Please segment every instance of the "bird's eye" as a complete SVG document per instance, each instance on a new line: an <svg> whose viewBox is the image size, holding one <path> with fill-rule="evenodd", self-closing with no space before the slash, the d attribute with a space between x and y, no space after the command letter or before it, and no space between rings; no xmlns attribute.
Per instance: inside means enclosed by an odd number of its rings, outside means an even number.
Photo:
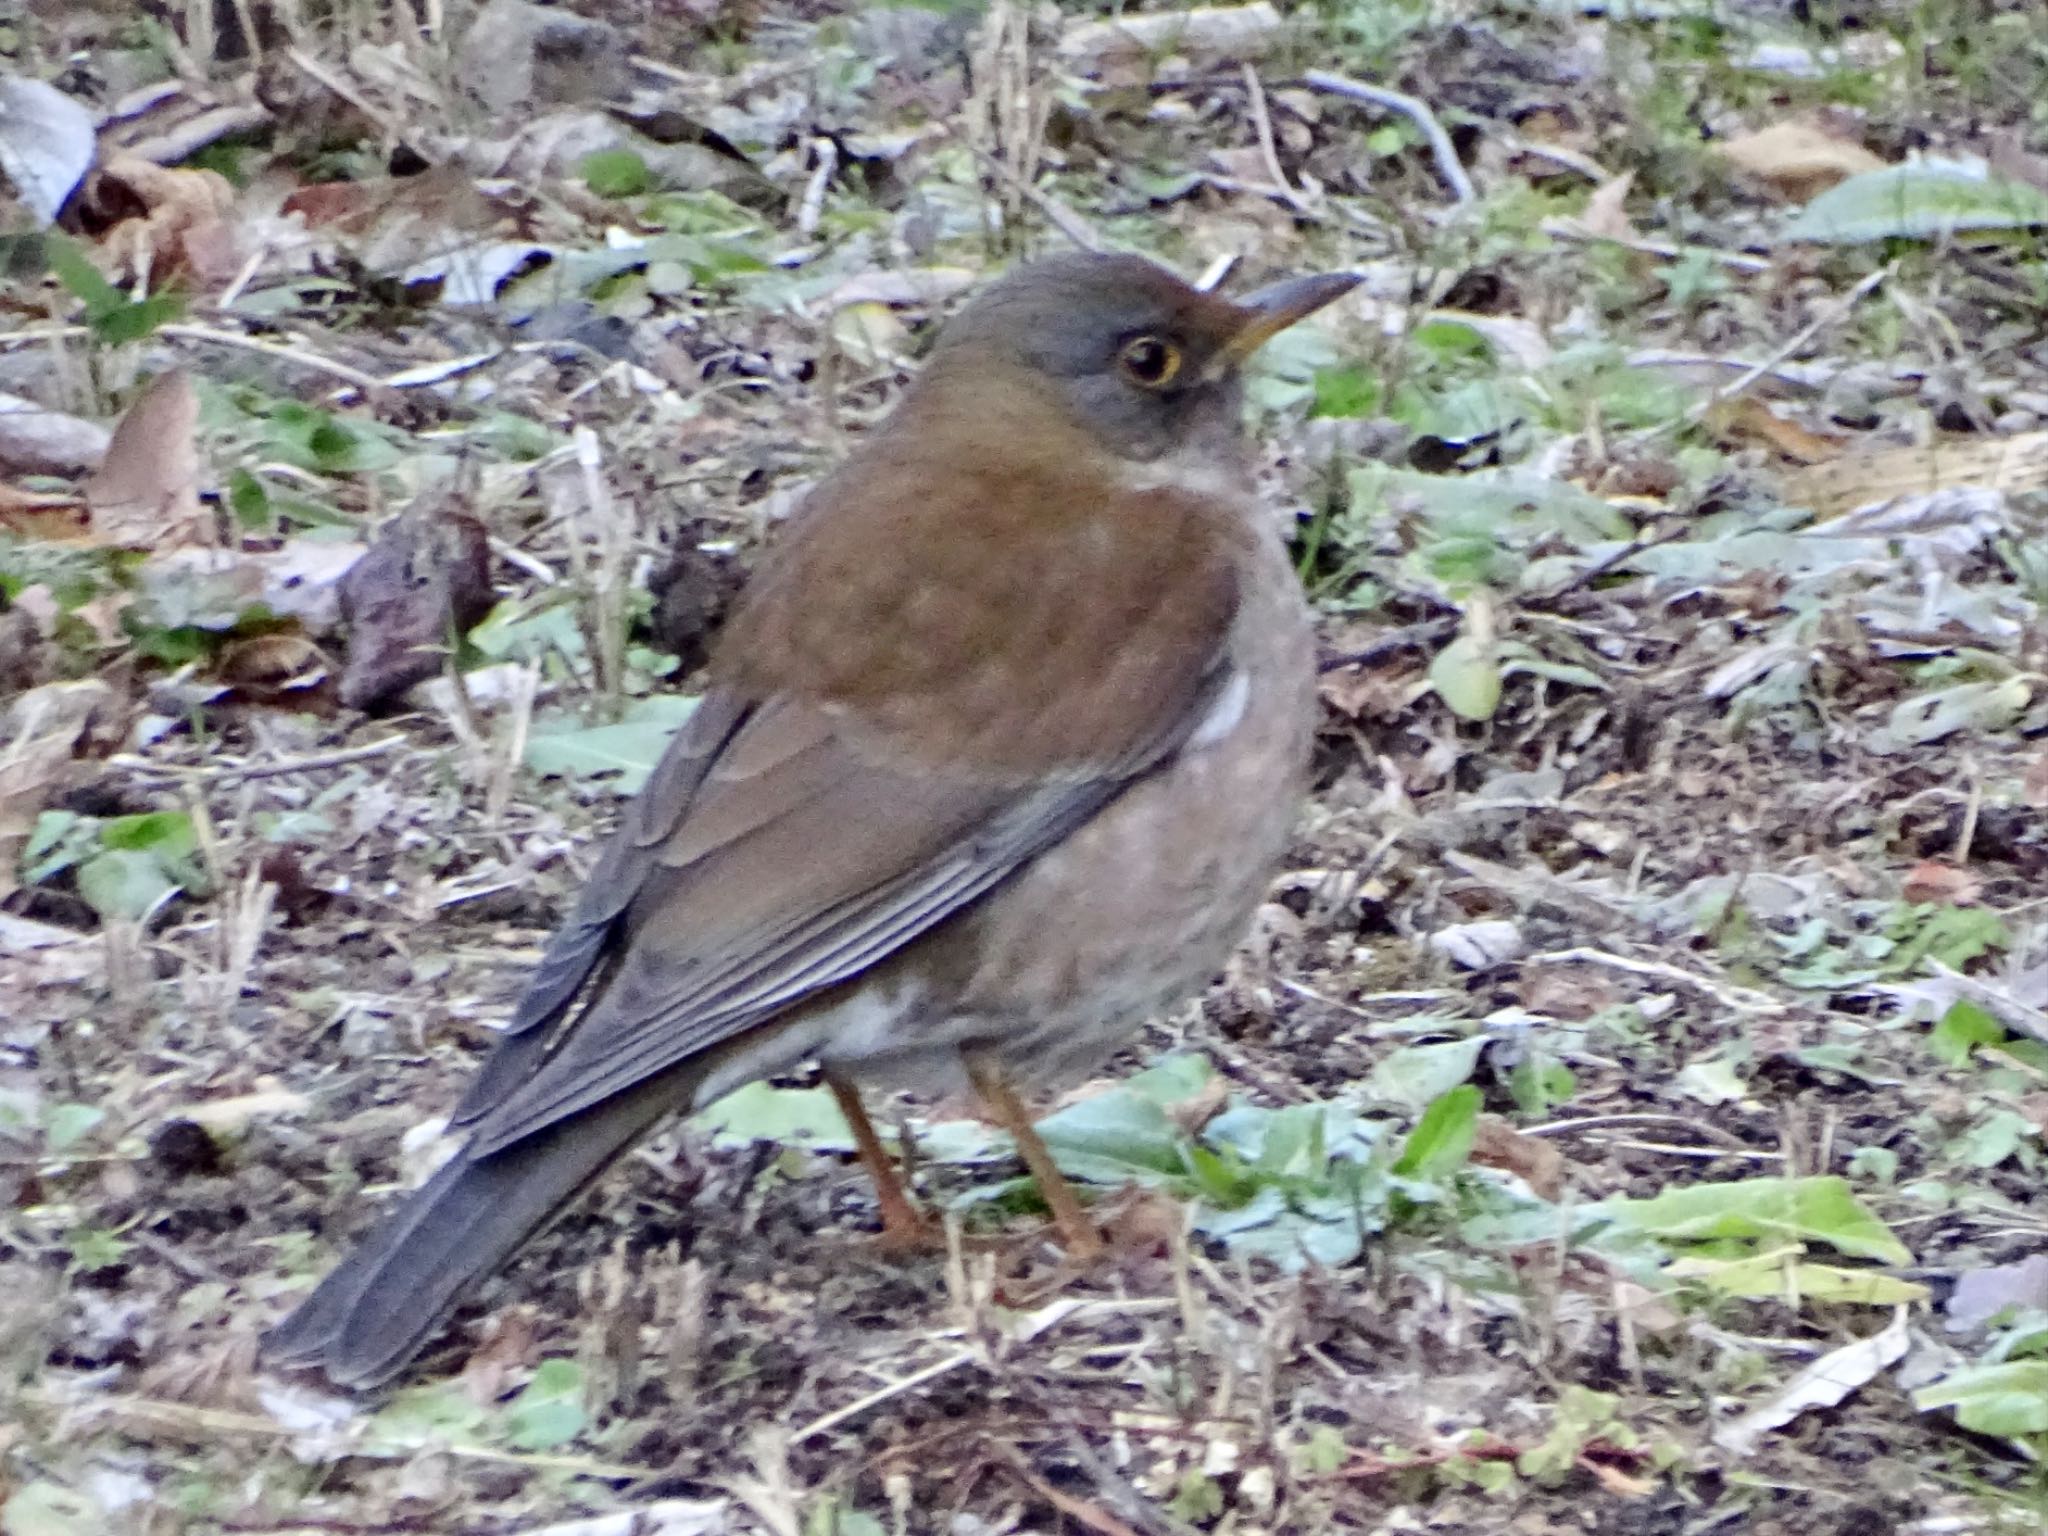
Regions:
<svg viewBox="0 0 2048 1536"><path fill-rule="evenodd" d="M1119 366L1127 377L1139 386L1149 389L1161 389L1172 383L1182 367L1182 353L1177 346L1155 335L1148 334L1134 338L1123 345L1118 355Z"/></svg>

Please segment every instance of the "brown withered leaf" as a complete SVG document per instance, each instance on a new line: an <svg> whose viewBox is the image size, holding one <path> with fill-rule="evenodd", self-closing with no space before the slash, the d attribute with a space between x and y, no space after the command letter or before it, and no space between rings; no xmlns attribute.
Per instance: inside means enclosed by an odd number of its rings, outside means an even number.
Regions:
<svg viewBox="0 0 2048 1536"><path fill-rule="evenodd" d="M115 429L104 462L86 483L85 494L93 533L106 542L150 548L212 542L212 521L205 516L198 497L201 472L196 440L199 404L188 374L174 368L154 378L138 396Z"/></svg>
<svg viewBox="0 0 2048 1536"><path fill-rule="evenodd" d="M28 491L0 482L0 527L28 539L45 542L78 542L87 540L89 533L86 506L76 496Z"/></svg>
<svg viewBox="0 0 2048 1536"><path fill-rule="evenodd" d="M1944 433L1923 444L1861 451L1795 472L1786 480L1787 499L1811 507L1818 519L1828 520L1876 503L1968 486L1980 486L2006 493L2029 493L2048 479L2048 429L1991 437Z"/></svg>
<svg viewBox="0 0 2048 1536"><path fill-rule="evenodd" d="M114 692L104 681L88 681L47 684L19 696L0 716L0 898L17 888L18 857L51 793L64 776L80 742L96 717L114 708Z"/></svg>
<svg viewBox="0 0 2048 1536"><path fill-rule="evenodd" d="M1788 201L1804 203L1850 176L1884 168L1886 162L1852 139L1810 119L1790 119L1719 143L1713 147L1723 159Z"/></svg>
<svg viewBox="0 0 2048 1536"><path fill-rule="evenodd" d="M1982 894L1982 882L1969 871L1936 859L1922 860L1906 875L1901 887L1901 899L1908 902L1935 905L1960 906L1973 904Z"/></svg>
<svg viewBox="0 0 2048 1536"><path fill-rule="evenodd" d="M487 532L473 516L432 506L416 508L383 525L363 557L341 580L339 589L348 653L339 688L341 702L349 708L368 709L435 675L442 667L453 635L466 631L488 612L492 603Z"/></svg>
<svg viewBox="0 0 2048 1536"><path fill-rule="evenodd" d="M1709 418L1710 424L1725 435L1763 442L1785 458L1802 465L1825 463L1840 457L1846 440L1838 435L1816 432L1773 411L1769 405L1754 396L1743 395L1717 404Z"/></svg>
<svg viewBox="0 0 2048 1536"><path fill-rule="evenodd" d="M324 684L331 673L326 658L314 641L293 628L233 639L221 652L215 668L217 675L250 701L270 702L290 694L294 708L308 708L306 694Z"/></svg>
<svg viewBox="0 0 2048 1536"><path fill-rule="evenodd" d="M1639 237L1626 212L1625 204L1636 175L1631 171L1612 177L1595 189L1577 223L1589 234L1616 240L1629 241Z"/></svg>
<svg viewBox="0 0 2048 1536"><path fill-rule="evenodd" d="M109 225L101 241L103 260L117 283L144 281L157 290L171 277L183 278L202 290L222 288L236 276L243 258L243 243L234 216L236 194L233 184L217 172L203 169L167 168L134 156L119 156L90 177L83 196Z"/></svg>
<svg viewBox="0 0 2048 1536"><path fill-rule="evenodd" d="M1506 1121L1492 1114L1479 1117L1470 1160L1481 1165L1499 1168L1519 1176L1535 1194L1547 1201L1556 1201L1562 1192L1565 1158L1558 1148L1549 1141L1521 1133Z"/></svg>

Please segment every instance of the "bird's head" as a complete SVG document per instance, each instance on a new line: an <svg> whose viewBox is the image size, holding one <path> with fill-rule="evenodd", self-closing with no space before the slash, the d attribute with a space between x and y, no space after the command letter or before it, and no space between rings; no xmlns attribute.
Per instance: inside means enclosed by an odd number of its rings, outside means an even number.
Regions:
<svg viewBox="0 0 2048 1536"><path fill-rule="evenodd" d="M1118 458L1138 465L1170 461L1193 472L1241 457L1239 366L1270 338L1349 291L1359 279L1349 274L1316 275L1279 282L1237 300L1202 291L1143 258L1116 254L1076 254L1047 259L1018 268L984 291L945 326L909 405L972 413L997 440L1006 432L1044 429L1048 413Z"/></svg>

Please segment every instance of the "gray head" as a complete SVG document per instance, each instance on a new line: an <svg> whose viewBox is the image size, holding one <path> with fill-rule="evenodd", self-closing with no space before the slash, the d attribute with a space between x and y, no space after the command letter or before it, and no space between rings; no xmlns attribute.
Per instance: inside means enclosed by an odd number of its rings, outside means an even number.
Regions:
<svg viewBox="0 0 2048 1536"><path fill-rule="evenodd" d="M1011 374L1056 391L1071 418L1121 457L1151 462L1185 447L1207 454L1232 450L1239 437L1239 365L1267 339L1348 291L1358 280L1350 275L1323 275L1281 282L1236 301L1195 289L1165 269L1139 257L1117 254L1072 254L1042 260L1016 269L985 290L945 326L926 368L928 378L970 368Z"/></svg>

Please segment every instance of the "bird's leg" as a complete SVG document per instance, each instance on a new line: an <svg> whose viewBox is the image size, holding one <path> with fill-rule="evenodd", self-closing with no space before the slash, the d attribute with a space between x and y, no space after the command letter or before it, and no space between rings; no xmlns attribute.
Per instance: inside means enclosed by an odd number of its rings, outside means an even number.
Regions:
<svg viewBox="0 0 2048 1536"><path fill-rule="evenodd" d="M911 1200L868 1115L854 1083L828 1068L823 1075L854 1137L858 1155L875 1188L882 1225L881 1246L892 1251L907 1252L931 1248L938 1240L931 1226Z"/></svg>
<svg viewBox="0 0 2048 1536"><path fill-rule="evenodd" d="M1011 1135L1018 1152L1046 1200L1072 1259L1087 1261L1099 1257L1105 1249L1102 1238L1087 1215L1069 1181L1063 1176L1036 1130L1027 1109L1007 1083L993 1057L972 1048L963 1053L968 1078L995 1120Z"/></svg>

